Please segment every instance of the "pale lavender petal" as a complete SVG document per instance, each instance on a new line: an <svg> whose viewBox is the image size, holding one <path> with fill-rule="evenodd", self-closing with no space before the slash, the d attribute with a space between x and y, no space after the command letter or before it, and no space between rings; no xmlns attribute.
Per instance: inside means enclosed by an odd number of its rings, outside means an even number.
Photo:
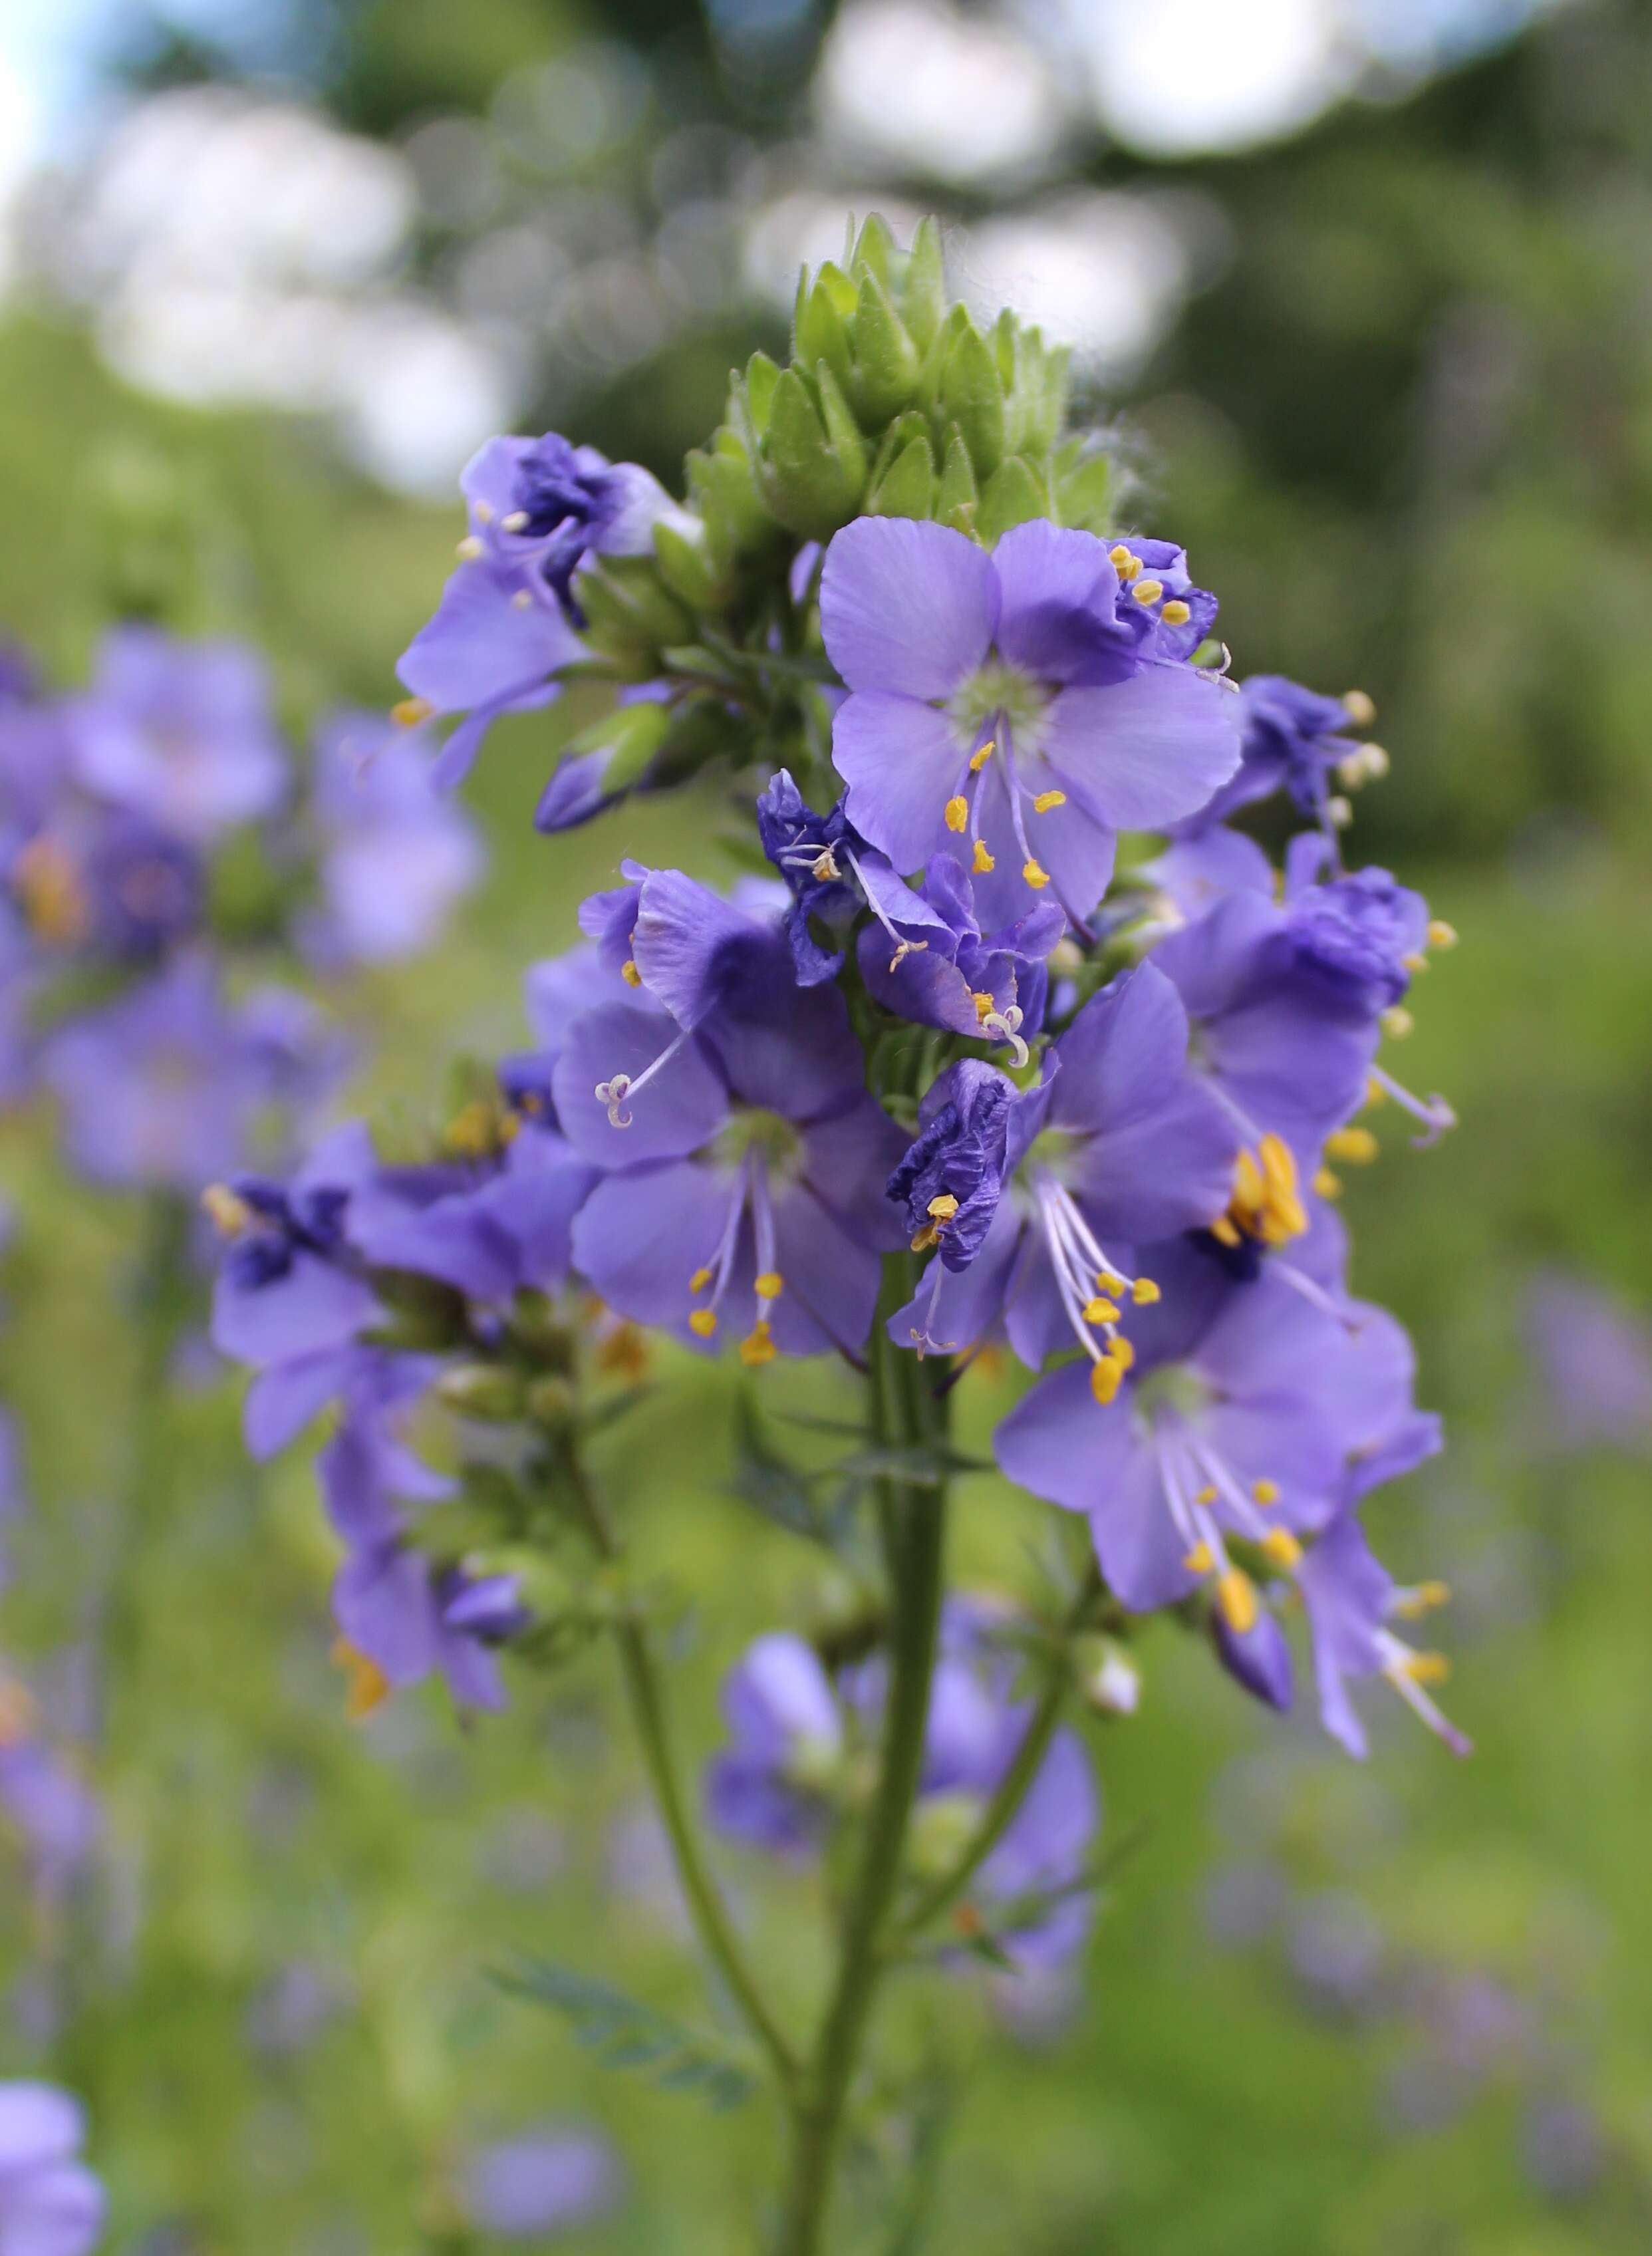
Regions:
<svg viewBox="0 0 1652 2256"><path fill-rule="evenodd" d="M946 836L942 813L967 765L967 742L961 745L953 723L942 714L914 698L869 689L847 698L833 725L833 762L848 787L847 811L851 822L905 875L921 869Z"/></svg>
<svg viewBox="0 0 1652 2256"><path fill-rule="evenodd" d="M693 1035L636 1097L621 1102L618 1109L632 1124L623 1129L610 1124L607 1103L595 1095L596 1087L621 1073L638 1082L679 1036L675 1023L658 1009L626 1005L602 1005L574 1022L551 1078L558 1122L575 1153L607 1167L626 1167L655 1160L684 1157L710 1142L729 1117L729 1097L719 1076Z"/></svg>
<svg viewBox="0 0 1652 2256"><path fill-rule="evenodd" d="M437 611L403 654L397 669L406 687L441 713L464 712L532 685L585 655L583 646L553 601L535 599L527 576L484 558L462 564L447 582ZM533 600L519 606L514 597L524 591Z"/></svg>
<svg viewBox="0 0 1652 2256"><path fill-rule="evenodd" d="M1054 700L1044 723L1043 751L1051 767L1088 800L1098 814L1117 829L1154 828L1197 812L1239 764L1241 715L1238 695L1187 666L1150 666L1123 681L1104 687L1065 688Z"/></svg>
<svg viewBox="0 0 1652 2256"><path fill-rule="evenodd" d="M935 523L875 517L858 518L837 533L829 548L822 570L820 600L822 634L832 662L851 690L887 690L921 699L946 697L985 658L998 620L997 582L990 558L964 535Z"/></svg>

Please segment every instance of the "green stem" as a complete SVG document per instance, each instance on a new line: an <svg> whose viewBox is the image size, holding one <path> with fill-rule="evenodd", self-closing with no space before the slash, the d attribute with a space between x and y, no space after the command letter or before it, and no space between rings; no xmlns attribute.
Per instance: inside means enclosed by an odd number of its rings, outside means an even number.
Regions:
<svg viewBox="0 0 1652 2256"><path fill-rule="evenodd" d="M672 1848L678 1879L701 1942L788 2095L795 2085L800 2065L758 1989L716 1882L705 1862L673 1758L660 1685L646 1632L640 1623L622 1615L614 1631L631 1715L654 1797ZM622 1551L571 1442L561 1440L557 1456L591 1542L604 1562L617 1562Z"/></svg>
<svg viewBox="0 0 1652 2256"><path fill-rule="evenodd" d="M943 1490L889 1478L879 1484L879 1506L893 1599L890 1672L878 1790L867 1819L859 1868L845 1914L838 1977L794 2115L794 2145L778 2256L816 2256L822 2249L851 2084L885 1961L885 1935L897 1892L911 1813L920 1783L942 1597L946 1507ZM941 1417L916 1358L895 1350L887 1339L886 1318L911 1295L910 1262L902 1255L889 1258L872 1341L873 1413L879 1440L889 1448L917 1446L934 1439Z"/></svg>

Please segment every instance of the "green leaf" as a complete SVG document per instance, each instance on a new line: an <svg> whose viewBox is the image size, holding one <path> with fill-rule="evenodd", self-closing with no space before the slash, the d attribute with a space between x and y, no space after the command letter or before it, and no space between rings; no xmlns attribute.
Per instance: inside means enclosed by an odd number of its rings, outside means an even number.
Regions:
<svg viewBox="0 0 1652 2256"><path fill-rule="evenodd" d="M1013 526L1049 514L1048 497L1041 482L1023 457L1013 455L1003 461L984 487L976 521L978 534L990 546Z"/></svg>
<svg viewBox="0 0 1652 2256"><path fill-rule="evenodd" d="M776 384L764 454L765 488L770 508L784 525L806 538L827 538L852 514L859 496L859 484L851 485L807 384L796 370L784 370Z"/></svg>
<svg viewBox="0 0 1652 2256"><path fill-rule="evenodd" d="M610 2068L641 2070L663 2089L692 2092L719 2111L743 2104L757 2088L754 2076L734 2053L718 2039L688 2030L655 2009L636 2001L609 1984L544 1960L522 1958L512 1968L497 1970L492 1978L509 1995L560 2013L569 2022L576 2041Z"/></svg>
<svg viewBox="0 0 1652 2256"><path fill-rule="evenodd" d="M731 592L719 577L711 552L711 542L702 534L694 539L668 520L661 519L653 529L653 543L661 578L671 591L695 612L721 610Z"/></svg>
<svg viewBox="0 0 1652 2256"><path fill-rule="evenodd" d="M823 272L809 286L806 268L801 276L793 327L793 358L804 368L811 368L822 360L830 366L838 383L847 385L851 377L851 354L844 316ZM850 285L851 309L853 293Z"/></svg>
<svg viewBox="0 0 1652 2256"><path fill-rule="evenodd" d="M759 349L752 354L745 372L745 391L755 432L759 438L766 434L769 427L775 392L782 372L779 365L768 356Z"/></svg>
<svg viewBox="0 0 1652 2256"><path fill-rule="evenodd" d="M857 504L864 491L870 465L866 446L855 419L830 367L822 362L816 366L815 374L826 434Z"/></svg>
<svg viewBox="0 0 1652 2256"><path fill-rule="evenodd" d="M735 1399L735 1494L786 1531L840 1555L850 1548L858 1490L846 1487L832 1508L823 1508L815 1491L827 1477L842 1477L843 1467L831 1473L809 1473L793 1464L772 1443L752 1390L745 1387Z"/></svg>
<svg viewBox="0 0 1652 2256"><path fill-rule="evenodd" d="M868 271L862 279L858 307L849 328L855 367L850 387L858 419L868 429L880 427L910 404L915 393L921 356L878 276Z"/></svg>
<svg viewBox="0 0 1652 2256"><path fill-rule="evenodd" d="M918 436L909 441L864 504L865 513L924 519L932 514L936 488L934 457L927 437Z"/></svg>
<svg viewBox="0 0 1652 2256"><path fill-rule="evenodd" d="M978 478L986 479L998 466L1006 450L1006 412L1005 391L992 348L971 325L965 325L952 345L942 381L940 398L941 412L958 427Z"/></svg>
<svg viewBox="0 0 1652 2256"><path fill-rule="evenodd" d="M842 1462L837 1469L840 1474L860 1479L890 1478L914 1486L939 1487L954 1473L992 1470L992 1461L967 1456L946 1448L933 1449L914 1446L907 1448L881 1448L861 1451Z"/></svg>
<svg viewBox="0 0 1652 2256"><path fill-rule="evenodd" d="M905 325L921 355L926 354L941 328L946 308L943 254L938 222L932 217L925 217L916 231L907 267L901 297L901 309Z"/></svg>

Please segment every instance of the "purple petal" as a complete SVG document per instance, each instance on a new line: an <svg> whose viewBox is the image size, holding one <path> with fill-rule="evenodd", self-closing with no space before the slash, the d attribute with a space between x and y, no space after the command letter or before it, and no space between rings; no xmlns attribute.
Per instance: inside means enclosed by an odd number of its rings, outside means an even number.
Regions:
<svg viewBox="0 0 1652 2256"><path fill-rule="evenodd" d="M714 1256L726 1217L726 1202L709 1171L684 1162L636 1169L599 1182L574 1222L572 1238L575 1265L608 1306L637 1322L672 1329L688 1340L688 1318L695 1303L689 1281Z"/></svg>
<svg viewBox="0 0 1652 2256"><path fill-rule="evenodd" d="M729 1117L726 1089L696 1038L691 1038L636 1097L619 1104L632 1124L623 1130L610 1124L607 1103L594 1094L597 1085L621 1073L637 1082L679 1036L675 1023L656 1008L630 1005L601 1005L575 1021L551 1078L557 1118L571 1146L581 1156L609 1167L626 1167L656 1160L684 1157L710 1142Z"/></svg>
<svg viewBox="0 0 1652 2256"><path fill-rule="evenodd" d="M584 655L583 646L554 603L536 599L521 607L513 600L519 592L533 593L526 575L484 558L462 564L448 581L437 611L403 654L397 671L406 687L441 713L463 712L490 703L519 686L524 690Z"/></svg>
<svg viewBox="0 0 1652 2256"><path fill-rule="evenodd" d="M229 1270L221 1273L215 1285L211 1330L214 1343L225 1356L256 1365L278 1364L337 1347L355 1338L364 1329L384 1320L385 1313L368 1287L358 1279L301 1249L285 1276L251 1288L237 1284Z"/></svg>
<svg viewBox="0 0 1652 2256"><path fill-rule="evenodd" d="M943 811L966 765L967 744L961 748L954 725L943 714L910 696L866 689L846 699L833 723L833 763L849 787L846 806L850 821L905 875L921 868L948 834L943 828Z"/></svg>
<svg viewBox="0 0 1652 2256"><path fill-rule="evenodd" d="M888 518L863 518L843 528L831 541L822 569L820 601L822 633L833 663L851 689L891 691L921 699L945 697L985 658L998 622L997 580L989 556L964 535L934 523Z"/></svg>
<svg viewBox="0 0 1652 2256"><path fill-rule="evenodd" d="M1154 828L1198 811L1240 761L1239 699L1220 684L1183 666L1153 666L1112 687L1064 689L1057 694L1046 718L1042 747L1049 765L1103 821L1117 829Z"/></svg>

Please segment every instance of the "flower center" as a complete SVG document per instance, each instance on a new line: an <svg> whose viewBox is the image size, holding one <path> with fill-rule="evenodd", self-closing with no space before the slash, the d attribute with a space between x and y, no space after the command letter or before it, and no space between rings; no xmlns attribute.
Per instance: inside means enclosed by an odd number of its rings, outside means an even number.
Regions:
<svg viewBox="0 0 1652 2256"><path fill-rule="evenodd" d="M803 1139L795 1125L776 1112L756 1107L738 1108L709 1148L715 1164L733 1170L739 1168L749 1154L762 1161L767 1175L777 1188L787 1188L800 1175Z"/></svg>
<svg viewBox="0 0 1652 2256"><path fill-rule="evenodd" d="M973 741L1000 715L1020 743L1030 751L1051 699L1042 685L1022 669L994 659L966 678L945 709L962 738Z"/></svg>

